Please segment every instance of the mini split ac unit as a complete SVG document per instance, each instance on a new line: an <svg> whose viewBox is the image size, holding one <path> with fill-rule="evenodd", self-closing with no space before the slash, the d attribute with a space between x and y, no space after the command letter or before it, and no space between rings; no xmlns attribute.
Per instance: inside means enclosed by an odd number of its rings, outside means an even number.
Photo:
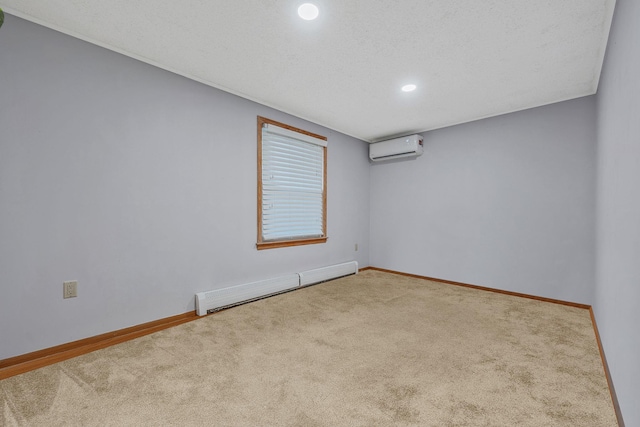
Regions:
<svg viewBox="0 0 640 427"><path fill-rule="evenodd" d="M411 135L407 136L370 144L369 149L369 156L372 161L381 161L407 157L416 157L423 154L423 137L420 135Z"/></svg>

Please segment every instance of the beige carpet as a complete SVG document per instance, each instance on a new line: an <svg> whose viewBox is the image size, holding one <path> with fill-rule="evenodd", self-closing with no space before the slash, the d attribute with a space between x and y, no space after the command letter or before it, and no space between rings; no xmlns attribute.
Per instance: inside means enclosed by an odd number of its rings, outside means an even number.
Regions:
<svg viewBox="0 0 640 427"><path fill-rule="evenodd" d="M15 377L0 381L0 425L86 426L452 426L613 426L617 424L588 310L437 283L369 270L360 274L248 304L154 334Z"/></svg>

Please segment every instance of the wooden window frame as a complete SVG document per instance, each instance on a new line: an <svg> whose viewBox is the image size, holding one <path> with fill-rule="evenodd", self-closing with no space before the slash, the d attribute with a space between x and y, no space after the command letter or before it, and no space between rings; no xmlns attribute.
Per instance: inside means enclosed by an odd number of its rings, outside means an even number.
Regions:
<svg viewBox="0 0 640 427"><path fill-rule="evenodd" d="M299 239L285 239L273 241L263 241L262 218L263 187L262 180L262 133L264 124L269 124L326 141L327 137L316 134L279 122L263 117L257 116L257 139L258 143L257 156L257 171L258 178L257 205L258 209L257 222L257 227L258 233L256 246L258 250L286 247L324 243L328 240L326 227L327 211L327 146L323 147L323 167L322 226L323 235L318 237Z"/></svg>

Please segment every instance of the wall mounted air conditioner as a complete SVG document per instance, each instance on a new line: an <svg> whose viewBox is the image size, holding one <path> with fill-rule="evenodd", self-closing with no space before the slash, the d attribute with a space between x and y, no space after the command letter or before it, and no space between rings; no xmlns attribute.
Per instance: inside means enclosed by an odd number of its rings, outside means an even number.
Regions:
<svg viewBox="0 0 640 427"><path fill-rule="evenodd" d="M369 156L372 161L381 161L407 157L416 157L423 154L423 136L415 134L417 135L412 135L374 143L369 145Z"/></svg>

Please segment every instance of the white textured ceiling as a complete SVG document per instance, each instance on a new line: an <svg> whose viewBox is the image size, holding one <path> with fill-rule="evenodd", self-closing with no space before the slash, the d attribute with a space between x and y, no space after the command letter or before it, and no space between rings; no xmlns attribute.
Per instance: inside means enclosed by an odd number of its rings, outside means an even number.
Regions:
<svg viewBox="0 0 640 427"><path fill-rule="evenodd" d="M297 6L306 1L282 0L0 0L5 11L175 72L182 75L368 141L428 130L596 93L615 0L316 0L321 15L316 21L304 21L297 16ZM401 85L414 82L419 88L411 93L400 92Z"/></svg>

